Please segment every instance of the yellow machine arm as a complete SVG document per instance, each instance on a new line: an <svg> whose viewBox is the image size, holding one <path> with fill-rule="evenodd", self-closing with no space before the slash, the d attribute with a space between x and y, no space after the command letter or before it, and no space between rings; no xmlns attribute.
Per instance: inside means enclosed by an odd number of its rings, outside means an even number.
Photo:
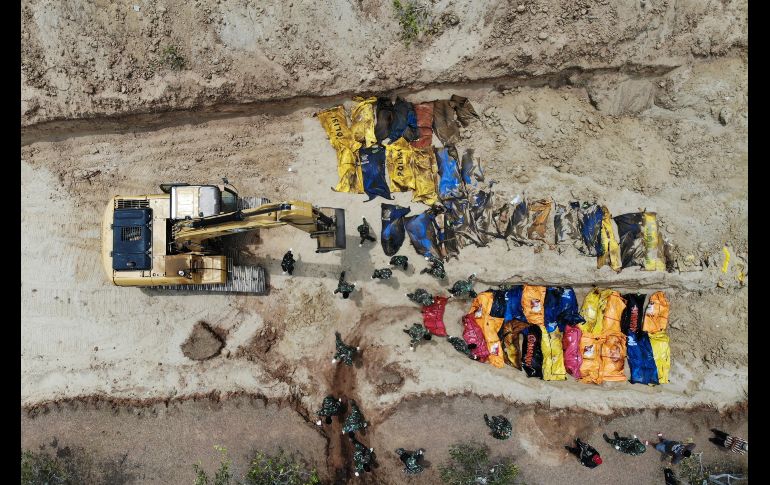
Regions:
<svg viewBox="0 0 770 485"><path fill-rule="evenodd" d="M318 240L318 252L325 252L345 248L344 210L331 208L318 208L309 203L301 201L290 201L286 202L265 204L255 208L245 209L230 213L194 219L182 220L175 223L172 230L172 243L177 251L201 252L205 240L241 232L284 225L288 224L306 232Z"/></svg>

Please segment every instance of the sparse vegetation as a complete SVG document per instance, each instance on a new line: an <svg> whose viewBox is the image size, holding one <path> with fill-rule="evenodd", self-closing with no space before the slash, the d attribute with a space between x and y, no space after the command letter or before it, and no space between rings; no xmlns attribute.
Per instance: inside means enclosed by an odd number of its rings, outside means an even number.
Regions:
<svg viewBox="0 0 770 485"><path fill-rule="evenodd" d="M183 56L179 53L178 48L173 45L165 48L162 52L161 61L163 65L171 69L176 70L181 70L185 67L186 61Z"/></svg>
<svg viewBox="0 0 770 485"><path fill-rule="evenodd" d="M36 453L26 450L21 454L21 485L37 485L41 484L56 485L63 485L69 483L71 479L70 475L63 464L60 460L45 453Z"/></svg>
<svg viewBox="0 0 770 485"><path fill-rule="evenodd" d="M508 458L503 458L492 461L489 456L489 448L484 445L476 443L460 443L449 447L450 461L439 466L440 475L443 482L449 485L469 485L481 483L488 485L514 485L520 469Z"/></svg>
<svg viewBox="0 0 770 485"><path fill-rule="evenodd" d="M222 454L222 461L212 482L199 464L193 465L196 474L195 485L317 485L321 483L316 471L308 469L305 463L280 449L277 455L269 455L262 452L256 452L242 481L233 481L234 474L231 469L232 463L227 457L225 448L216 446L214 448Z"/></svg>
<svg viewBox="0 0 770 485"><path fill-rule="evenodd" d="M429 30L432 22L427 7L418 3L414 0L393 0L393 5L395 13L401 27L401 39L408 45L417 38L420 34Z"/></svg>
<svg viewBox="0 0 770 485"><path fill-rule="evenodd" d="M678 479L685 485L700 485L708 480L709 476L716 475L726 474L745 477L741 480L733 480L730 482L739 485L748 485L748 473L742 466L726 459L709 462L702 462L702 453L696 453L680 462L676 471ZM722 482L727 483L727 479L722 479Z"/></svg>

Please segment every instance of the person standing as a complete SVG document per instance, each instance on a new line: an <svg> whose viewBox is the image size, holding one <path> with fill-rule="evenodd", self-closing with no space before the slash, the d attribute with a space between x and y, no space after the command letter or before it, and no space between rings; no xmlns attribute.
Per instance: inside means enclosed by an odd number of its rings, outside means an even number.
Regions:
<svg viewBox="0 0 770 485"><path fill-rule="evenodd" d="M346 299L348 298L351 292L355 290L355 284L350 283L345 280L345 276L346 272L344 270L340 275L338 282L338 287L334 290L333 294L342 293L343 298Z"/></svg>
<svg viewBox="0 0 770 485"><path fill-rule="evenodd" d="M368 223L365 218L361 218L363 219L363 224L359 225L357 229L359 233L360 239L359 247L362 247L365 241L369 241L373 242L377 240L370 234L371 227Z"/></svg>
<svg viewBox="0 0 770 485"><path fill-rule="evenodd" d="M287 274L292 275L294 270L294 266L296 261L293 256L291 247L284 255L281 262L281 267L284 274L289 273Z"/></svg>
<svg viewBox="0 0 770 485"><path fill-rule="evenodd" d="M342 340L339 332L335 332L335 341L336 351L331 363L335 364L339 361L342 361L345 365L349 366L353 365L352 359L360 349L360 347L355 347L345 344Z"/></svg>

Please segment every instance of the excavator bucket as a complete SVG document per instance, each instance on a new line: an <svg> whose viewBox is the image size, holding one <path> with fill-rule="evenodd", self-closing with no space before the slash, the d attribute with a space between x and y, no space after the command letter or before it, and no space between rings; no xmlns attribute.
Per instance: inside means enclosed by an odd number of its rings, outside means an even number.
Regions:
<svg viewBox="0 0 770 485"><path fill-rule="evenodd" d="M346 248L345 220L344 213L344 209L336 208L322 207L317 209L318 213L316 226L316 230L309 235L317 240L317 253L323 253L338 250L342 250Z"/></svg>

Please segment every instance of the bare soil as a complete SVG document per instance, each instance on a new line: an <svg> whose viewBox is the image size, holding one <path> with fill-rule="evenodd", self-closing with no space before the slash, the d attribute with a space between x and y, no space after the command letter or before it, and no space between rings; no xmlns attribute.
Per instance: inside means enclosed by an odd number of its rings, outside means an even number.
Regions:
<svg viewBox="0 0 770 485"><path fill-rule="evenodd" d="M428 4L438 30L405 47L390 3L365 0L333 3L176 1L131 4L26 0L22 2L21 317L21 405L50 412L22 418L23 448L52 442L100 453L109 462L124 452L142 474L137 483L190 483L195 460L214 467L213 444L226 444L241 465L253 448L282 446L301 453L331 479L348 480L350 450L336 423L318 430L313 413L329 392L356 399L371 425L362 441L376 448L382 464L370 480L405 484L394 449L426 447L429 461L440 463L451 440L483 435L483 412L508 413L515 422L515 441L489 445L517 456L527 483L562 483L569 476L631 483L632 477L661 481L654 450L641 457L618 457L591 473L575 464L562 448L569 433L585 433L595 443L603 420L641 436L664 428L709 450L705 435L720 413L747 402L748 362L748 80L747 1L499 1L441 0ZM425 263L406 243L400 253L409 256L411 268L384 282L369 279L373 269L389 264L378 242L359 248L354 228L365 216L379 233L380 206L362 196L336 193L336 156L313 113L336 104L350 105L354 94L400 94L413 103L466 95L482 118L462 129L458 151L473 148L502 203L517 195L558 201L598 200L616 215L644 209L657 212L663 233L675 244L676 272L612 271L569 247L509 247L499 240L484 248L467 247L447 267L445 283L419 272ZM671 384L650 387L621 382L599 386L529 379L521 372L472 362L438 337L410 351L403 329L422 318L404 294L420 287L437 294L474 271L478 276L477 291L503 283L572 285L581 299L594 286L646 293L663 289L671 303ZM269 296L166 294L110 286L99 262L101 213L111 196L155 193L162 182L216 183L225 176L245 195L301 200L347 210L347 251L315 255L315 242L287 226L238 237L247 263L263 265L269 274ZM181 349L199 321L206 321L225 343L219 354L193 361ZM362 351L353 369L332 364L335 330ZM452 298L444 315L449 335L458 335L469 301ZM347 301L332 293L342 269L358 287ZM290 246L298 260L293 277L281 274L280 259ZM418 213L427 208L398 193L395 202ZM255 402L210 399L228 393L261 397ZM746 412L725 423L745 436ZM172 50L185 60L179 71L167 61ZM724 245L732 254L727 273L721 272ZM437 477L433 467L422 477L429 483Z"/></svg>

